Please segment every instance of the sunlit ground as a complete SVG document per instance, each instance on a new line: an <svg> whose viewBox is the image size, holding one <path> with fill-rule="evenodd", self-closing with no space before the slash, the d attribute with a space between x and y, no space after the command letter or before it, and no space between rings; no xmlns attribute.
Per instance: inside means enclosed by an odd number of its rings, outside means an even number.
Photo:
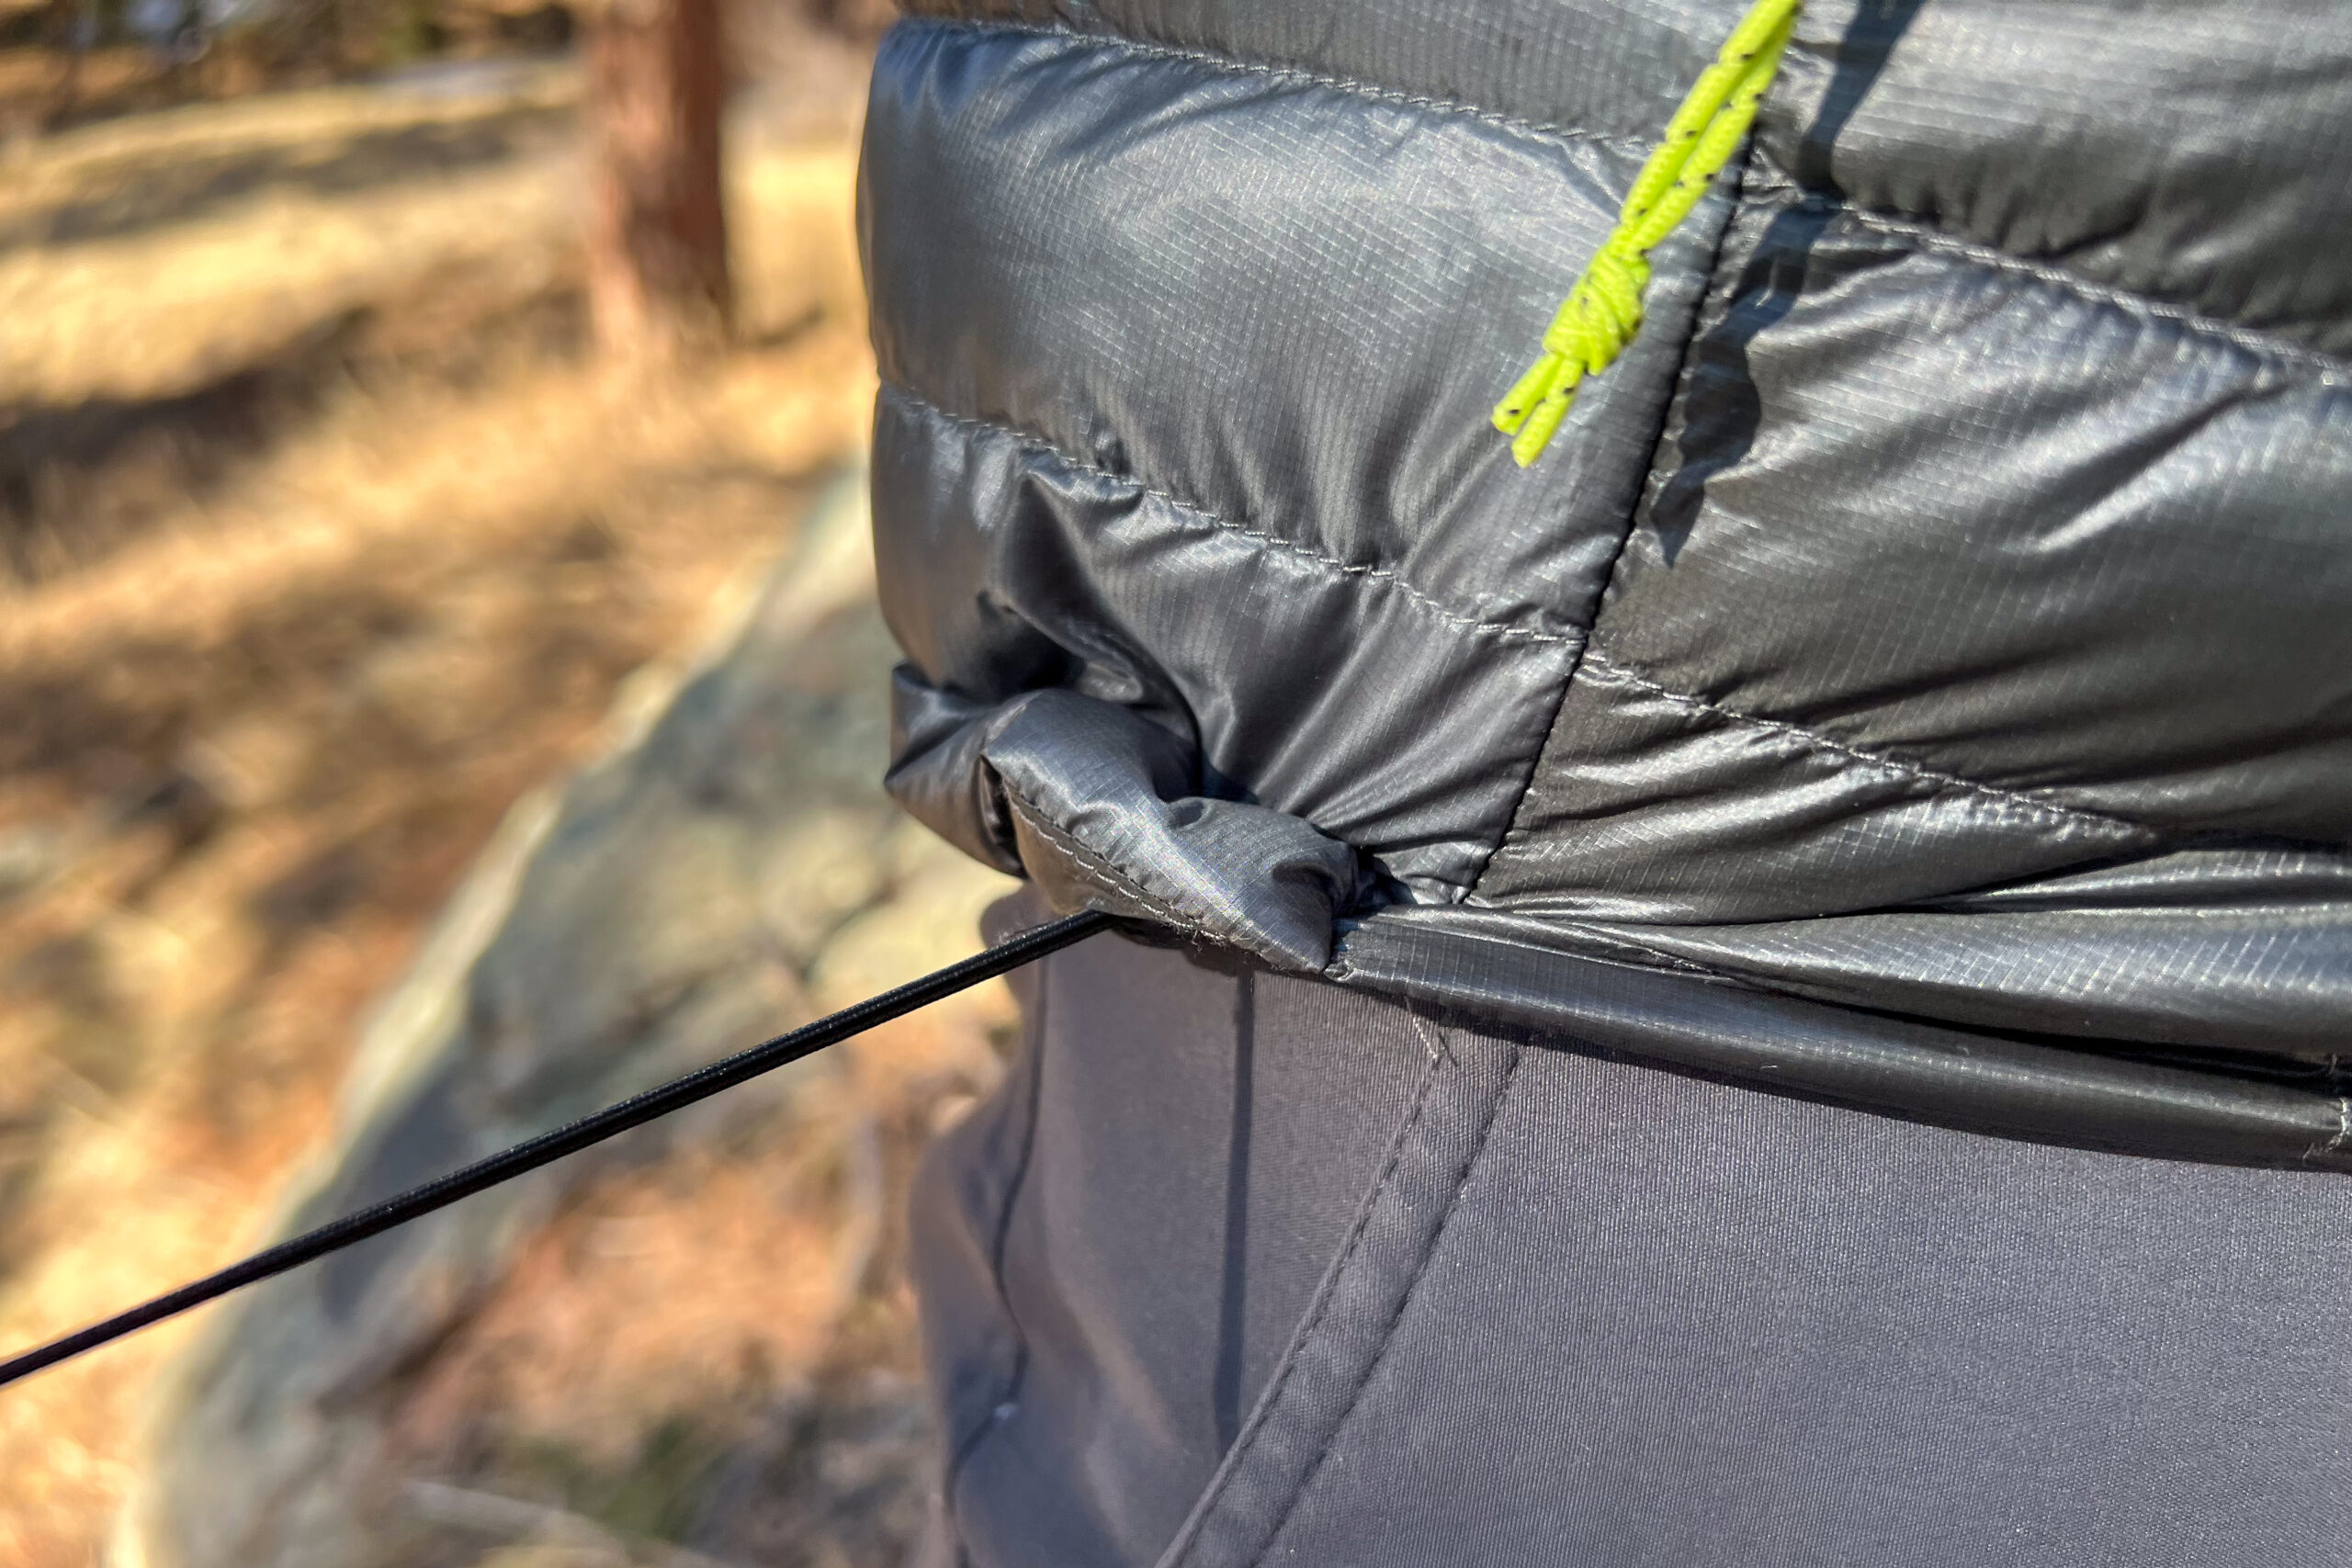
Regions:
<svg viewBox="0 0 2352 1568"><path fill-rule="evenodd" d="M687 640L722 584L757 570L820 479L861 441L872 394L851 231L853 127L772 129L746 112L731 172L746 345L721 362L665 380L613 376L582 357L571 73L544 64L419 86L331 88L129 117L16 148L0 181L0 1337L12 1345L64 1329L222 1261L254 1240L284 1174L320 1137L361 1010L410 957L418 931L514 798L594 749L617 684L648 660ZM175 1325L0 1396L0 1560L25 1568L92 1562L129 1483L141 1397L187 1330ZM795 1221L743 1235L734 1188L775 1175L750 1155L703 1180L658 1176L599 1197L526 1259L517 1300L561 1297L553 1281L634 1247L634 1275L688 1303L702 1274L778 1253ZM520 1406L606 1408L612 1391L561 1375L599 1357L624 1306L610 1303L562 1318L540 1371L499 1359L515 1325L493 1309L450 1358L413 1416L419 1444L486 1380ZM668 1258L632 1225L665 1201L707 1208L708 1249ZM782 1298L763 1333L786 1357L797 1320Z"/></svg>

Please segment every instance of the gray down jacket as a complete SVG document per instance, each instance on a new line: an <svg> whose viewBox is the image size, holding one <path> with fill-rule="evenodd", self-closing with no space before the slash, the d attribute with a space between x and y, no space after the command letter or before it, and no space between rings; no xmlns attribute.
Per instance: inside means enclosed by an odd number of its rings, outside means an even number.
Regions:
<svg viewBox="0 0 2352 1568"><path fill-rule="evenodd" d="M1488 421L1679 99L1740 13L1733 0L920 0L882 49L865 135L861 222L881 373L873 470L886 613L903 647L890 788L918 818L1067 909L1088 905L1484 1026L1566 1032L1607 1053L1841 1106L2047 1144L2233 1164L2352 1169L2352 6L2332 0L1814 0L1745 148L1656 258L1646 324L1525 471Z"/></svg>

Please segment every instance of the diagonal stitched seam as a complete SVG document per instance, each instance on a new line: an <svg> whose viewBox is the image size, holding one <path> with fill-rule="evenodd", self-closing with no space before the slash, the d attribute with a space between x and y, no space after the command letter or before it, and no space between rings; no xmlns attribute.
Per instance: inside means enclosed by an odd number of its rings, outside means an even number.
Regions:
<svg viewBox="0 0 2352 1568"><path fill-rule="evenodd" d="M903 385L885 383L882 397L905 402L951 426L1008 438L1067 468L1145 494L1211 527L1295 556L1339 574L1379 581L1445 623L1503 641L1557 646L1580 646L1584 633L1560 635L1498 625L1458 611L1418 587L1391 569L1345 561L1295 541L1224 516L1201 504L1128 475L1106 468L1072 455L1040 434L1001 422L955 413Z"/></svg>
<svg viewBox="0 0 2352 1568"><path fill-rule="evenodd" d="M1176 1545L1169 1568L1177 1568L1193 1554L1204 1528L1247 1463L1300 1362L1306 1347L1314 1339L1338 1294L1338 1284L1359 1252L1374 1215L1424 1117L1430 1092L1450 1056L1431 1055L1424 1066L1411 1107L1390 1144L1384 1163L1372 1182L1306 1319L1301 1323L1267 1390L1259 1400L1207 1494L1198 1505L1185 1538Z"/></svg>
<svg viewBox="0 0 2352 1568"><path fill-rule="evenodd" d="M1576 676L1592 649L1589 631L1581 646L1571 655L1551 710L1528 764L1525 776L1502 819L1502 829L1472 875L1462 896L1466 900L1476 900L1484 876L1509 842L1542 767ZM1604 599L1630 544L1634 520L1629 516L1628 525L1610 560L1593 604L1596 623Z"/></svg>
<svg viewBox="0 0 2352 1568"><path fill-rule="evenodd" d="M1475 1146L1471 1149L1443 1212L1414 1265L1412 1276L1385 1327L1379 1346L1350 1395L1349 1402L1251 1562L1251 1568L1258 1568L1272 1551L1289 1520L1314 1484L1329 1456L1361 1406L1363 1394L1376 1376L1395 1341L1397 1329L1427 1279L1430 1264L1437 1255L1465 1192L1470 1188L1490 1141L1492 1131L1525 1056L1524 1049L1513 1044L1510 1065L1488 1104Z"/></svg>
<svg viewBox="0 0 2352 1568"><path fill-rule="evenodd" d="M1660 408L1650 463L1636 489L1623 532L1592 602L1595 628L1641 520L1642 510L1662 472L1658 458L1679 403L1685 399L1696 367L1695 349L1728 241L1740 203L1746 199L1754 163L1754 135L1747 138L1751 152L1740 168L1739 191L1717 230L1707 269L1710 285L1693 303L1673 387ZM1510 842L1551 743L1576 675L1591 651L1591 627L1588 627L1584 646L1577 650L1561 682L1552 716L1500 831L1463 896L1465 902L1477 900L1479 883Z"/></svg>
<svg viewBox="0 0 2352 1568"><path fill-rule="evenodd" d="M1727 981L1752 990L1769 989L1741 976L1615 932L1600 931L1580 920L1564 920L1558 923L1565 931L1583 938L1607 952L1607 956L1644 968L1666 968L1677 973L1713 980ZM1645 963L1631 955L1637 954L1655 962Z"/></svg>
<svg viewBox="0 0 2352 1568"><path fill-rule="evenodd" d="M1049 821L1039 806L1000 778L999 783L1009 801L1029 826L1070 858L1072 865L1089 881L1114 896L1138 902L1177 930L1190 930L1238 942L1229 931L1213 929L1198 916L1191 915L1070 833Z"/></svg>
<svg viewBox="0 0 2352 1568"><path fill-rule="evenodd" d="M2099 283L2049 263L2024 257L1937 230L1919 221L1851 206L1832 209L1863 227L1908 242L1923 251L1952 256L1989 269L2016 274L2073 293L2091 303L2173 322L2194 336L2221 340L2259 357L2292 365L2331 378L2352 371L2352 361L2189 308L2117 286Z"/></svg>
<svg viewBox="0 0 2352 1568"><path fill-rule="evenodd" d="M1587 143L1633 159L1645 156L1651 148L1648 142L1486 108L1466 101L1415 94L1357 78L1295 66L1275 65L1206 50L1134 38L1127 35L1013 22L926 17L909 19L900 25L914 29L1002 35L1068 40L1103 50L1182 62L1226 73L1255 75L1285 85L1322 88L1389 105L1469 119L1525 137Z"/></svg>
<svg viewBox="0 0 2352 1568"><path fill-rule="evenodd" d="M2258 357L2317 373L2332 386L2352 370L2352 360L2121 286L2099 282L2064 266L1963 238L1911 215L1854 205L1799 185L1786 171L1774 166L1771 171L1774 186L1826 212L1908 244L1924 253L1945 255L1987 269L2017 275L2069 292L2087 302L2141 317L2164 319L2197 337L2222 342Z"/></svg>
<svg viewBox="0 0 2352 1568"><path fill-rule="evenodd" d="M1673 689L1609 658L1596 646L1588 648L1579 665L1578 679L1596 673L1600 680L1642 690L1685 709L1767 732L1781 734L1868 766L1991 798L2041 813L2105 829L2121 829L2142 838L2165 836L2154 827L2122 817L2055 803L2014 789L2003 787L1858 748L1793 723L1743 713Z"/></svg>

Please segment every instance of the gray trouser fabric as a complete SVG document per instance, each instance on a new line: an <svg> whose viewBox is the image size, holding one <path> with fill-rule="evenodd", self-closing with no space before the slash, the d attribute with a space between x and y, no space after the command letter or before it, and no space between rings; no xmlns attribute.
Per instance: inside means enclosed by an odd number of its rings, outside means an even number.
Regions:
<svg viewBox="0 0 2352 1568"><path fill-rule="evenodd" d="M949 1450L937 1560L981 1568L1455 1565L2199 1564L2352 1563L2352 1179L2161 1162L2001 1141L1882 1119L1452 1027L1315 981L1219 972L1109 936L1055 957L1023 979L1026 1044L1003 1089L936 1149L916 1198L915 1260Z"/></svg>

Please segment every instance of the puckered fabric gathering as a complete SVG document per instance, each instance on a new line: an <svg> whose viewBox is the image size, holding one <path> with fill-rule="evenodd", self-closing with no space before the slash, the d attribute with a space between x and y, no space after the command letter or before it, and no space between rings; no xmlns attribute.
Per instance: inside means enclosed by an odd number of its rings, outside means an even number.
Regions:
<svg viewBox="0 0 2352 1568"><path fill-rule="evenodd" d="M2338 6L2051 0L1517 0L1241 7L1170 0L921 0L883 45L865 129L860 224L881 377L872 468L879 583L899 647L890 792L923 823L1028 884L1022 918L1100 908L1130 923L1041 965L1013 1077L933 1157L915 1224L947 1444L932 1550L939 1564L2352 1562L2333 1503L2352 1441L2352 13ZM1662 163L1688 129L1687 200L1656 223ZM1575 372L1513 389L1538 348ZM1510 439L1556 382L1542 440Z"/></svg>

